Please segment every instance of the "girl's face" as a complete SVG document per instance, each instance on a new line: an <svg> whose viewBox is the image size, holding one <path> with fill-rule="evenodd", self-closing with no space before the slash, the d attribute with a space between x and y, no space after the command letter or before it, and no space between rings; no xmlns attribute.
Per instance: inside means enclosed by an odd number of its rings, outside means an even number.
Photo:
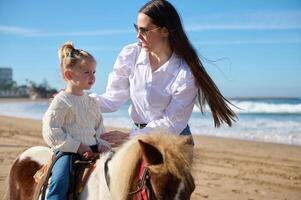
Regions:
<svg viewBox="0 0 301 200"><path fill-rule="evenodd" d="M139 43L141 43L143 49L147 52L155 52L161 49L161 48L164 43L165 45L168 38L168 34L165 28L156 26L156 25L152 23L151 18L146 15L143 13L139 13L137 19L137 24L134 24L135 28L137 32L137 36Z"/></svg>
<svg viewBox="0 0 301 200"><path fill-rule="evenodd" d="M96 63L94 62L83 62L80 66L76 66L74 70L70 71L70 76L67 81L70 86L75 89L79 91L87 90L91 89L91 88L95 82Z"/></svg>

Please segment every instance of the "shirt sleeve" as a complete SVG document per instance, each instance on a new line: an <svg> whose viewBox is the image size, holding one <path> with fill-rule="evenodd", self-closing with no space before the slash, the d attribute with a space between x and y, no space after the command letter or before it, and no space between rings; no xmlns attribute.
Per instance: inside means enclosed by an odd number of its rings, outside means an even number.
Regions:
<svg viewBox="0 0 301 200"><path fill-rule="evenodd" d="M55 97L50 106L43 117L42 130L43 137L45 141L52 149L56 149L63 152L71 152L76 153L79 147L80 143L80 142L76 140L69 134L65 132L64 133L63 127L65 122L65 118L67 114L70 107L64 103L65 102L59 100Z"/></svg>
<svg viewBox="0 0 301 200"><path fill-rule="evenodd" d="M129 45L124 47L118 56L115 62L113 71L109 75L106 91L104 94L100 95L94 94L89 95L95 98L99 102L102 112L113 112L118 110L129 98L130 92L130 88L129 77L131 73L131 69L134 67L138 52L138 48L134 45Z"/></svg>
<svg viewBox="0 0 301 200"><path fill-rule="evenodd" d="M166 110L163 117L149 122L146 127L137 131L137 133L149 133L156 129L163 131L167 131L173 134L180 134L184 129L187 125L189 119L191 115L194 105L198 89L196 86L195 79L193 75L190 71L185 71L178 75L177 79L173 85L174 92L173 92L171 101ZM133 134L136 135L135 131Z"/></svg>

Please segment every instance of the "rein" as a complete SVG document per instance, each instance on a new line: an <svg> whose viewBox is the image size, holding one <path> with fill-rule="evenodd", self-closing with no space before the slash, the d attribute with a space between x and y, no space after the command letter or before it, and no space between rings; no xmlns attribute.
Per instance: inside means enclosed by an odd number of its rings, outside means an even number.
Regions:
<svg viewBox="0 0 301 200"><path fill-rule="evenodd" d="M153 192L150 181L149 168L145 166L144 162L142 161L139 172L138 177L139 177L137 185L137 189L135 191L129 192L128 196L132 196L136 195L137 198L135 199L140 200L151 200L151 199ZM110 190L110 177L108 173L108 164L109 162L112 158L114 154L112 152L105 162L104 168L105 176L106 181L108 189Z"/></svg>
<svg viewBox="0 0 301 200"><path fill-rule="evenodd" d="M146 166L145 165L144 161L142 161L139 172L138 177L139 177L137 185L137 189L135 191L129 192L129 196L133 196L136 195L137 199L138 200L151 200L152 194L152 189L151 185L150 180L149 168Z"/></svg>
<svg viewBox="0 0 301 200"><path fill-rule="evenodd" d="M108 164L109 162L113 157L115 153L114 151L110 151L110 154L105 162L104 167L104 171L106 183L109 190L110 190L110 177L108 173Z"/></svg>
<svg viewBox="0 0 301 200"><path fill-rule="evenodd" d="M130 196L134 195L135 194L136 194L141 191L146 187L146 183L149 179L149 170L146 166L144 169L142 178L138 180L137 188L136 190L129 193Z"/></svg>

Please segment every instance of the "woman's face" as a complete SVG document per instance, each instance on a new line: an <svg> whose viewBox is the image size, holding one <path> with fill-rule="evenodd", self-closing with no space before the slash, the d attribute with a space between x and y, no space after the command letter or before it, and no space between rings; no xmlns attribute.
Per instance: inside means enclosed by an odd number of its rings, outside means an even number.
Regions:
<svg viewBox="0 0 301 200"><path fill-rule="evenodd" d="M166 43L168 35L167 33L166 35L166 29L162 27L159 27L152 23L151 18L149 17L143 13L139 13L137 19L137 24L134 25L137 32L137 37L139 42L144 50L148 52L154 52L158 50L162 47L162 45Z"/></svg>

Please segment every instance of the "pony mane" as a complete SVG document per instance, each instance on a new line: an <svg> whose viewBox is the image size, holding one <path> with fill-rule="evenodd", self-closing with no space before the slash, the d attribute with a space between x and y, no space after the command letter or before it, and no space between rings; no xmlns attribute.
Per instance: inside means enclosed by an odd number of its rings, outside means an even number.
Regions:
<svg viewBox="0 0 301 200"><path fill-rule="evenodd" d="M157 165L149 165L150 170L156 173L160 173L162 169L167 171L172 174L179 179L184 182L184 184L189 186L194 184L193 179L190 173L190 168L192 160L193 149L192 145L187 144L187 140L186 140L181 136L176 136L172 134L162 133L156 133L136 136L124 144L119 150L114 157L114 165L111 165L110 174L114 174L114 177L111 177L111 185L110 185L112 197L113 199L117 199L124 200L128 199L128 194L131 186L135 178L137 171L137 167L142 158L142 154L141 149L139 145L138 139L151 145L155 147L159 150L163 157L163 164Z"/></svg>

